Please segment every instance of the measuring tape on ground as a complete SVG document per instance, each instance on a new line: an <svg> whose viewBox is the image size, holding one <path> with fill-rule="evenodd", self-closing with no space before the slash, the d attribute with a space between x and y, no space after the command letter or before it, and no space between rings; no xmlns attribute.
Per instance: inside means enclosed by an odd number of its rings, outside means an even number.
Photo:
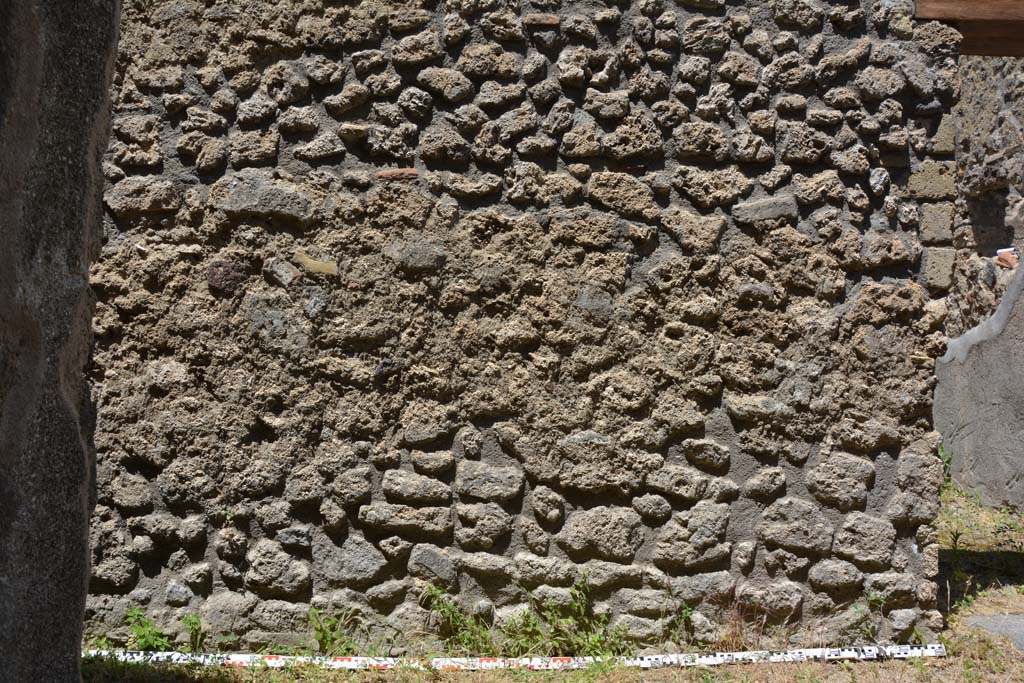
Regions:
<svg viewBox="0 0 1024 683"><path fill-rule="evenodd" d="M607 661L621 666L644 669L735 664L825 661L868 661L947 656L942 644L797 649L784 651L760 651L659 655L607 658L594 657L504 658L397 658L295 656L247 654L192 654L188 653L91 650L84 652L85 656L111 659L123 662L165 664L193 664L209 666L261 667L317 666L328 669L359 670L429 669L447 671L469 671L511 669L534 670L562 670L585 669L595 664Z"/></svg>

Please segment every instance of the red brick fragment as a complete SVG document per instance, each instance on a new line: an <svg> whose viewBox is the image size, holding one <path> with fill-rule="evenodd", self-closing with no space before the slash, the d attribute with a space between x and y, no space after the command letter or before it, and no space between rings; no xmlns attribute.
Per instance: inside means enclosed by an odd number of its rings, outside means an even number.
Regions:
<svg viewBox="0 0 1024 683"><path fill-rule="evenodd" d="M1003 252L998 255L995 260L996 264L1005 269L1013 269L1018 265L1019 259L1017 255L1012 252Z"/></svg>
<svg viewBox="0 0 1024 683"><path fill-rule="evenodd" d="M408 168L395 168L378 171L376 175L378 179L383 181L396 180L414 180L418 178L418 170L409 166Z"/></svg>
<svg viewBox="0 0 1024 683"><path fill-rule="evenodd" d="M557 15L537 13L531 13L523 16L522 23L527 26L548 27L558 27L560 24L560 19Z"/></svg>

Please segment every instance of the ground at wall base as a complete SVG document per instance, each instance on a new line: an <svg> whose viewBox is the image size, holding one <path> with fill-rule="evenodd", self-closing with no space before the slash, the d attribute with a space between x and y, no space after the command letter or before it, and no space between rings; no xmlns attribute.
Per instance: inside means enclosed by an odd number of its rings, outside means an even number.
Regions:
<svg viewBox="0 0 1024 683"><path fill-rule="evenodd" d="M971 627L966 620L971 617L1024 613L1024 524L1018 512L982 506L974 495L951 484L943 489L942 511L936 523L942 549L940 609L947 615L948 627L939 638L948 651L948 658L910 661L825 664L754 665L640 671L618 668L562 673L545 673L520 671L441 673L403 671L382 673L309 670L223 670L211 668L128 665L87 659L84 668L84 683L102 683L117 681L144 683L288 683L304 681L310 683L356 683L420 681L463 683L504 683L529 679L550 683L581 680L605 683L659 682L672 683L983 683L1024 682L1024 656L1007 641Z"/></svg>
<svg viewBox="0 0 1024 683"><path fill-rule="evenodd" d="M521 671L432 673L420 671L342 672L312 669L272 670L231 670L177 666L131 665L87 659L83 665L84 683L355 683L521 683L526 680L541 683L735 683L918 683L1011 682L1024 681L1024 657L1004 640L992 637L956 622L944 637L951 655L944 659L873 663L748 665L707 668L646 670L612 668L562 673L525 672Z"/></svg>

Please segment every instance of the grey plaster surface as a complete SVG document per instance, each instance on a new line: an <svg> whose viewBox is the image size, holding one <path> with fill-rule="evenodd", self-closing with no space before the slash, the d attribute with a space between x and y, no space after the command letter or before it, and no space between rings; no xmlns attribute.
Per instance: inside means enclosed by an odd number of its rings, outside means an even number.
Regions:
<svg viewBox="0 0 1024 683"><path fill-rule="evenodd" d="M120 5L114 0L79 2L8 0L0 4L0 657L0 681L77 681L82 622L88 579L88 516L93 504L92 413L84 370L88 358L92 301L88 283L88 262L100 221L102 180L99 163L108 133L108 92Z"/></svg>
<svg viewBox="0 0 1024 683"><path fill-rule="evenodd" d="M1024 345L1024 302L1020 299L1024 286L1024 269L1020 269L1013 278L996 312L988 319L959 338L950 341L947 354L936 363L938 382L934 403L935 428L942 433L945 446L953 455L952 475L957 482L977 493L984 503L992 505L1024 505L1024 376L1019 363L1020 352Z"/></svg>
<svg viewBox="0 0 1024 683"><path fill-rule="evenodd" d="M1009 638L1018 649L1024 650L1024 615L1012 615L986 616L967 617L967 623L993 634Z"/></svg>

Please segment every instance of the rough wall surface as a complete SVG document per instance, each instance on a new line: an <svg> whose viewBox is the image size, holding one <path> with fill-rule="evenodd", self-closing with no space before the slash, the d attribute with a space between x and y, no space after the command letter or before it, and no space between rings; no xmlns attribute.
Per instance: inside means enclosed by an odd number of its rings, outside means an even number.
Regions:
<svg viewBox="0 0 1024 683"><path fill-rule="evenodd" d="M713 641L735 613L793 642L861 641L874 625L883 639L937 628L935 518L942 476L931 419L932 361L940 353L951 260L925 233L928 217L948 206L956 192L950 108L957 94L957 33L938 24L914 27L907 2L824 3L808 0L586 2L453 0L439 4L288 2L161 2L128 10L116 79L114 136L108 151L107 239L95 273L99 504L93 523L89 628L119 638L126 608L139 605L169 628L197 610L211 630L248 648L306 634L307 609L352 610L401 642L430 628L417 596L428 581L449 588L476 613L507 619L533 594L563 602L574 579L586 573L601 609L638 639L660 644L672 613L684 602L695 609L693 637ZM866 602L869 594L885 601L884 623Z"/></svg>
<svg viewBox="0 0 1024 683"><path fill-rule="evenodd" d="M954 113L957 122L958 195L952 233L944 213L941 232L956 250L956 262L948 306L947 332L952 337L957 337L984 320L994 312L1012 275L1011 271L999 267L992 259L997 249L1024 245L1024 200L1020 194L1024 184L1024 59L978 57L972 56L961 59L962 95Z"/></svg>
<svg viewBox="0 0 1024 683"><path fill-rule="evenodd" d="M952 454L952 475L954 480L976 494L987 505L1024 507L1024 473L1021 466L1020 447L1021 426L1024 422L1024 403L1016 360L1024 346L1024 304L1020 301L1024 286L1024 269L1018 268L993 315L960 337L949 342L947 353L936 364L937 383L934 408L935 424L943 436L943 444Z"/></svg>
<svg viewBox="0 0 1024 683"><path fill-rule="evenodd" d="M953 243L957 251L953 285L948 300L947 330L952 338L947 355L936 364L935 423L952 458L952 477L988 504L1024 507L1024 488L1020 455L1022 415L1020 379L1015 370L1024 334L1020 298L1024 282L1021 268L1001 268L992 257L997 249L1011 246L1024 247L1024 93L1024 59L967 57L961 59L962 95L955 114L959 122L958 146L959 188Z"/></svg>
<svg viewBox="0 0 1024 683"><path fill-rule="evenodd" d="M84 373L88 357L93 301L88 289L88 260L98 245L103 178L99 169L109 130L109 90L118 24L117 2L70 3L42 1L0 3L0 331L0 650L4 659L0 681L79 681L78 667L89 567L88 525L93 501L92 438L93 412Z"/></svg>

